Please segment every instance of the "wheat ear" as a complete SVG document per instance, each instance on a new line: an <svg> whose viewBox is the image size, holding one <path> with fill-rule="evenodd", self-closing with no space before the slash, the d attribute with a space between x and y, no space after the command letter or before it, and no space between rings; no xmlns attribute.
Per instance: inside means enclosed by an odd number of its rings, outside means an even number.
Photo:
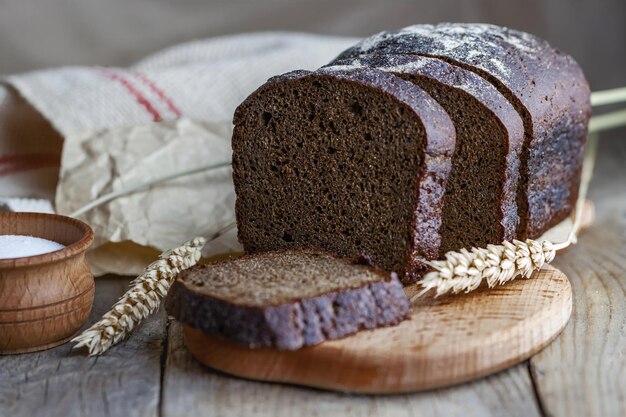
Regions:
<svg viewBox="0 0 626 417"><path fill-rule="evenodd" d="M425 275L419 283L423 289L412 298L411 302L434 289L436 296L452 293L470 292L476 289L484 282L491 288L497 285L501 285L520 276L528 279L534 271L553 261L556 255L556 251L576 243L582 217L582 211L593 169L597 152L597 139L595 135L590 137L583 165L579 194L576 204L574 223L567 239L563 242L556 244L546 241L538 241L529 239L523 242L518 240L506 241L499 245L489 245L485 248L462 249L458 251L452 251L445 254L445 260L438 260L426 262L433 270Z"/></svg>
<svg viewBox="0 0 626 417"><path fill-rule="evenodd" d="M100 320L71 341L78 343L73 347L78 348L84 346L88 348L90 356L101 354L130 334L134 328L158 308L162 299L166 296L175 276L181 271L195 265L201 257L201 250L207 240L199 236L187 242L181 246L165 252L160 255L158 260L150 264L143 273L131 282L131 287Z"/></svg>

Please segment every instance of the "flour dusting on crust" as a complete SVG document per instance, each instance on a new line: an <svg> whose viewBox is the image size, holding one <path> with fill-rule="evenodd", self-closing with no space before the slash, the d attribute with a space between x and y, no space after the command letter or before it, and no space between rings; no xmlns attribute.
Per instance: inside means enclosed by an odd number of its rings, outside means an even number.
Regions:
<svg viewBox="0 0 626 417"><path fill-rule="evenodd" d="M445 23L436 25L412 25L395 32L382 32L365 39L339 57L343 58L385 50L392 53L411 53L421 49L428 49L431 54L441 54L453 60L470 63L486 70L506 82L513 76L511 68L513 59L505 54L506 47L513 47L528 56L536 56L538 52L550 47L546 43L535 37L528 34L489 24L457 24Z"/></svg>
<svg viewBox="0 0 626 417"><path fill-rule="evenodd" d="M521 136L523 132L522 122L513 106L493 85L480 76L472 72L450 64L438 58L403 54L385 54L380 55L370 54L347 59L343 61L336 61L332 66L324 67L324 69L338 70L347 68L351 69L362 68L372 68L399 75L405 74L426 77L449 86L465 91L489 108L500 117L509 121L511 129ZM344 62L350 63L344 66Z"/></svg>

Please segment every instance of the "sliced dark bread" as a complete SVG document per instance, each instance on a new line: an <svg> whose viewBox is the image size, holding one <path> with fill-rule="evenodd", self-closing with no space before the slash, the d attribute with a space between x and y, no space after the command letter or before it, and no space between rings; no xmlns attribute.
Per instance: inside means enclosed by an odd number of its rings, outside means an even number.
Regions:
<svg viewBox="0 0 626 417"><path fill-rule="evenodd" d="M315 345L327 340L337 339L362 330L397 324L408 316L410 305L396 274L383 272L368 266L322 253L307 251L283 251L251 255L214 264L196 266L179 274L170 291L166 303L167 312L182 322L211 335L216 335L253 347L275 347L288 350Z"/></svg>
<svg viewBox="0 0 626 417"><path fill-rule="evenodd" d="M516 198L516 192L519 180L519 162L524 140L523 124L515 109L499 91L483 78L474 73L435 58L405 55L365 55L336 62L338 66L344 64L344 69L367 67L381 69L403 78L419 86L435 99L448 113L456 128L456 146L445 194L442 218L440 257L448 251L475 246L482 247L489 243L497 243L514 238L519 221Z"/></svg>
<svg viewBox="0 0 626 417"><path fill-rule="evenodd" d="M525 145L521 160L521 185L518 191L518 204L521 222L518 231L519 237L536 237L565 218L571 211L577 198L587 126L591 111L589 86L579 66L571 57L556 50L543 40L529 34L493 25L483 24L446 23L437 25L414 25L395 32L383 32L366 39L341 54L336 61L345 63L347 59L361 55L411 54L436 57L478 74L494 85L514 106L523 120L525 129Z"/></svg>
<svg viewBox="0 0 626 417"><path fill-rule="evenodd" d="M341 256L356 256L364 252L370 256L374 264L388 271L397 271L401 278L412 278L425 269L424 260L437 258L439 252L442 202L455 144L454 126L444 109L421 89L412 83L385 72L373 69L343 70L324 69L313 72L300 71L273 78L244 101L235 112L233 139L233 178L237 195L236 208L239 238L246 251L251 253L288 248L319 248Z"/></svg>

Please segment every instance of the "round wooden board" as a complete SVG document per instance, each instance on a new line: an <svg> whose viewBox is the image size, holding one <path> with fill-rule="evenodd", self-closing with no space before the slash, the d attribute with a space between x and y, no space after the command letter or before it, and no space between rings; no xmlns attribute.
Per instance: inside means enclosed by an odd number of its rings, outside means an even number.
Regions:
<svg viewBox="0 0 626 417"><path fill-rule="evenodd" d="M570 283L562 272L547 265L527 280L519 278L505 285L491 289L483 288L468 294L437 298L424 298L414 303L410 319L394 327L365 331L346 338L295 351L280 351L273 349L250 349L224 339L208 336L186 325L184 331L187 347L196 359L207 366L234 375L257 380L292 383L326 389L364 393L396 393L437 388L467 381L499 371L527 359L547 345L562 331L570 317L572 308L572 295ZM572 226L573 219L568 218L537 239L558 242L565 240ZM588 199L583 206L580 232L592 225L595 217L595 207ZM241 254L221 254L206 260L210 262L229 258ZM420 290L416 285L404 288L409 297Z"/></svg>
<svg viewBox="0 0 626 417"><path fill-rule="evenodd" d="M547 267L535 273L530 279L517 279L505 285L491 289L482 288L466 295L422 299L414 303L410 319L397 326L361 332L346 338L295 351L280 351L273 349L250 349L219 338L208 336L186 325L184 331L188 349L196 359L214 369L238 376L258 380L293 383L326 389L364 393L395 393L435 388L471 380L501 370L526 359L543 348L561 332L570 317L572 306L571 286L566 276L555 268ZM419 290L414 287L406 287L409 296Z"/></svg>

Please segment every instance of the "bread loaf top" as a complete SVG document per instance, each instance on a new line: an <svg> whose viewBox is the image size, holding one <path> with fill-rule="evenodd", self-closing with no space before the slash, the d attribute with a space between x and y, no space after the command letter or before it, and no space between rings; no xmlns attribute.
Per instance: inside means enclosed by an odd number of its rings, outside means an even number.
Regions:
<svg viewBox="0 0 626 417"><path fill-rule="evenodd" d="M490 83L475 73L452 65L441 59L422 56L412 56L405 54L369 54L367 55L360 55L344 59L337 59L323 69L332 70L352 71L356 69L372 68L398 75L418 75L430 78L449 87L459 89L471 95L493 113L500 121L509 134L508 152L519 153L524 143L524 129L522 120L513 105Z"/></svg>
<svg viewBox="0 0 626 417"><path fill-rule="evenodd" d="M350 58L365 54L414 54L438 57L476 70L494 83L503 85L526 107L532 117L531 124L536 125L541 132L543 123L549 123L556 117L560 117L565 113L572 113L573 121L588 118L590 110L589 86L581 69L572 57L555 49L542 39L530 34L490 24L460 23L442 23L435 25L415 25L406 27L397 31L383 32L363 40L339 55L335 60L345 62Z"/></svg>
<svg viewBox="0 0 626 417"><path fill-rule="evenodd" d="M455 129L446 111L431 97L419 88L396 76L374 68L349 68L327 66L314 71L297 70L273 77L251 94L237 108L234 114L233 123L237 126L243 117L254 97L272 88L274 84L286 81L296 81L305 79L309 77L324 77L333 78L362 85L368 88L375 88L388 95L392 96L408 107L419 116L425 130L427 141L425 153L436 155L449 156L453 154L455 146L454 140L455 134Z"/></svg>

